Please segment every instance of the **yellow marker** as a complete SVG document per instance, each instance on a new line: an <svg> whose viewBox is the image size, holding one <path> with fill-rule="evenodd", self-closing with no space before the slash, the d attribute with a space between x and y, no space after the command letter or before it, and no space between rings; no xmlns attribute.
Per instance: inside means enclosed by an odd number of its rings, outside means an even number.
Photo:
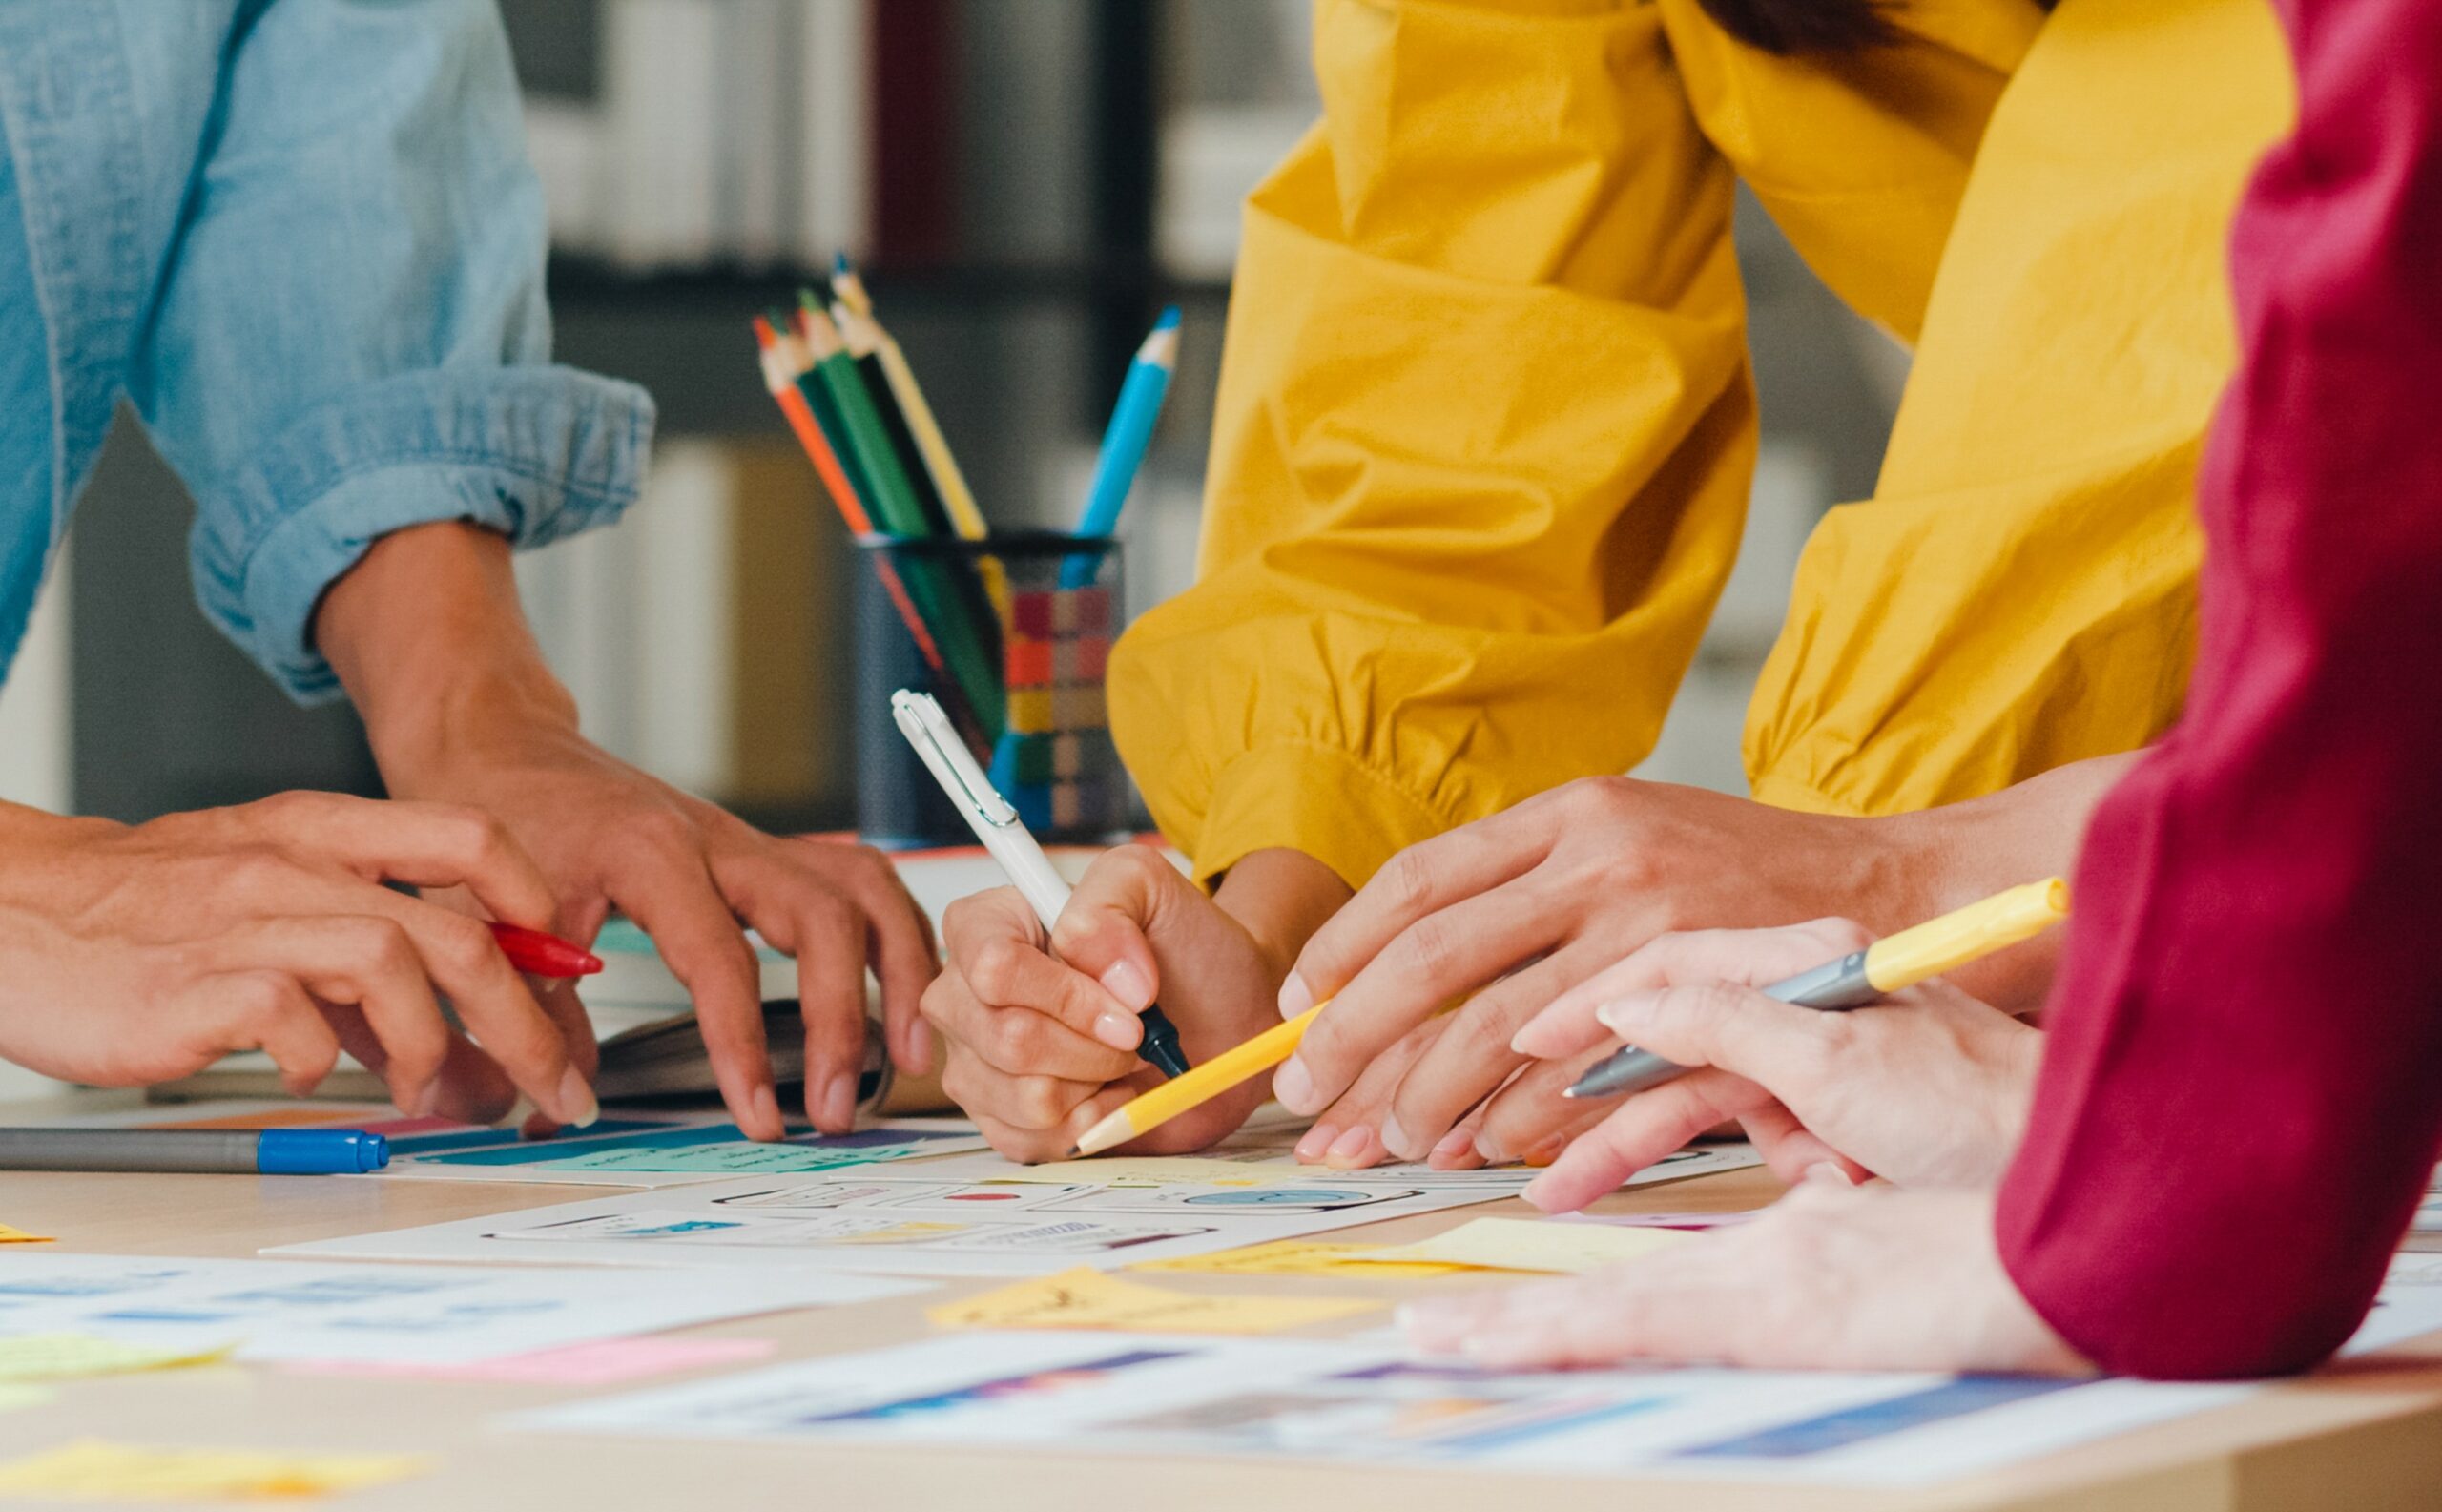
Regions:
<svg viewBox="0 0 2442 1512"><path fill-rule="evenodd" d="M2058 877L2016 887L1877 942L1866 948L1761 989L1765 995L1800 1006L1838 1012L1866 1005L1885 995L1970 963L2045 931L2068 915L2069 884ZM1612 1096L1645 1090L1683 1075L1688 1068L1644 1050L1626 1046L1591 1067L1562 1093L1567 1098Z"/></svg>
<svg viewBox="0 0 2442 1512"><path fill-rule="evenodd" d="M1328 1005L1328 1001L1214 1057L1152 1090L1135 1098L1096 1124L1080 1138L1074 1155L1089 1155L1127 1142L1207 1101L1241 1082L1288 1059L1296 1049L1313 1019Z"/></svg>

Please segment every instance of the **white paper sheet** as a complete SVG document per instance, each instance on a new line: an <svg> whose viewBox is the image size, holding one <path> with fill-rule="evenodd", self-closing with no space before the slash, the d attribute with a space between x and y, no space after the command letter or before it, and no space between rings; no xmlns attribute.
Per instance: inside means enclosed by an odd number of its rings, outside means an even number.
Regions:
<svg viewBox="0 0 2442 1512"><path fill-rule="evenodd" d="M458 1363L797 1308L850 1303L925 1290L921 1283L814 1273L757 1272L724 1277L716 1287L695 1277L593 1270L494 1270L32 1253L0 1253L0 1335L69 1332L144 1343L210 1345L236 1341L238 1358L421 1363Z"/></svg>
<svg viewBox="0 0 2442 1512"><path fill-rule="evenodd" d="M738 1181L667 1189L399 1231L282 1247L265 1253L375 1259L816 1269L897 1274L1009 1276L1050 1274L1081 1264L1109 1270L1141 1260L1171 1258L1494 1200L1502 1192L1480 1188L1428 1191L1393 1182L1317 1179L1309 1184L1238 1188L1175 1184L1138 1188L932 1180L912 1166L899 1171Z"/></svg>
<svg viewBox="0 0 2442 1512"><path fill-rule="evenodd" d="M1867 1485L1936 1482L2230 1402L2256 1387L1887 1374L1675 1370L1501 1374L1414 1359L1377 1342L1248 1340L1050 1333L959 1335L877 1352L796 1363L697 1384L515 1416L509 1427L636 1437L1052 1449L1066 1452L1284 1457L1560 1475L1636 1474ZM2442 1288L2395 1284L2352 1351L2442 1328Z"/></svg>

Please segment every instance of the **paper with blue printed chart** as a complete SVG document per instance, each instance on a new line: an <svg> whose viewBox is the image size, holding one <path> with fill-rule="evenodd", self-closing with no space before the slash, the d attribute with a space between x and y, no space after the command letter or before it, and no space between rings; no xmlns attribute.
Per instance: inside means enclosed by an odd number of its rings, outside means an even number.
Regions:
<svg viewBox="0 0 2442 1512"><path fill-rule="evenodd" d="M0 1254L0 1335L78 1334L134 1342L201 1347L236 1343L236 1358L452 1364L792 1309L856 1302L923 1290L922 1284L852 1275L768 1271L725 1277L717 1287L666 1273L308 1264L240 1259L196 1259L48 1253Z"/></svg>
<svg viewBox="0 0 2442 1512"><path fill-rule="evenodd" d="M1542 1373L1484 1373L1452 1361L1418 1359L1373 1339L1307 1341L1035 1332L965 1334L884 1350L802 1361L702 1382L518 1415L508 1427L640 1438L1050 1450L1066 1453L1289 1458L1452 1471L1651 1476L1869 1485L1937 1482L2229 1403L2261 1387L1935 1375L1668 1369ZM2442 1328L2442 1288L2396 1272L2380 1307L2349 1348L2358 1353Z"/></svg>
<svg viewBox="0 0 2442 1512"><path fill-rule="evenodd" d="M185 1129L344 1128L383 1134L392 1161L382 1170L345 1179L436 1179L650 1189L747 1174L797 1174L986 1149L985 1141L965 1121L941 1118L888 1119L843 1136L822 1136L804 1125L792 1125L787 1140L764 1145L745 1139L735 1124L719 1113L610 1112L588 1129L568 1129L552 1139L527 1140L518 1129L404 1115L383 1105L233 1099L146 1107L62 1121L70 1126Z"/></svg>

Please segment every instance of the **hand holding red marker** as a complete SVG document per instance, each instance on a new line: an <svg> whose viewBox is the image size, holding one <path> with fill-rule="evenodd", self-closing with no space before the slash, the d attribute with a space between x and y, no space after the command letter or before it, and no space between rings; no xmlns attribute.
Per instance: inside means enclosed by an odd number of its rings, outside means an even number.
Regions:
<svg viewBox="0 0 2442 1512"><path fill-rule="evenodd" d="M605 964L598 957L577 945L546 933L492 921L488 926L504 954L517 970L528 975L555 979L571 979L600 973Z"/></svg>

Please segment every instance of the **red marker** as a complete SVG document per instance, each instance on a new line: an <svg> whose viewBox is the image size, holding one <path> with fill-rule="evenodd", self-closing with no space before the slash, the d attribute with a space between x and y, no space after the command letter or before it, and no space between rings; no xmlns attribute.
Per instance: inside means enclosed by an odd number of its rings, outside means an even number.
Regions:
<svg viewBox="0 0 2442 1512"><path fill-rule="evenodd" d="M601 959L574 944L544 933L493 921L488 925L498 944L515 968L525 974L556 979L569 979L597 974L605 968Z"/></svg>

